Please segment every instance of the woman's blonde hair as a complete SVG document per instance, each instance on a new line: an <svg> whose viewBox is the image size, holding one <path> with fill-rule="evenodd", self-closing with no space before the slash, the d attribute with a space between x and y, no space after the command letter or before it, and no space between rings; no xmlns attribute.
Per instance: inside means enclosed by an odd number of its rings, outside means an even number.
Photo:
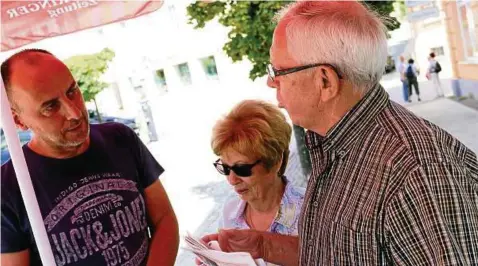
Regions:
<svg viewBox="0 0 478 266"><path fill-rule="evenodd" d="M268 170L278 163L282 158L282 163L279 172L279 177L284 174L288 159L289 151L289 145L291 137L291 127L287 122L285 117L278 107L264 101L258 100L244 100L238 104L223 118L216 123L213 129L212 139L211 143L214 153L219 156L227 149L231 149L248 157L260 159Z"/></svg>

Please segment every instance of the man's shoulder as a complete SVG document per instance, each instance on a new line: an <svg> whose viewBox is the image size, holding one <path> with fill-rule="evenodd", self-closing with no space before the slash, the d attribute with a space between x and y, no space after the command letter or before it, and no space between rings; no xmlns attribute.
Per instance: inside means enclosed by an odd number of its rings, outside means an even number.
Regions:
<svg viewBox="0 0 478 266"><path fill-rule="evenodd" d="M1 181L2 187L3 189L3 184L10 182L11 180L16 178L14 169L13 164L11 160L6 161L1 167Z"/></svg>
<svg viewBox="0 0 478 266"><path fill-rule="evenodd" d="M457 160L465 155L464 151L469 152L469 149L457 139L443 129L429 121L418 116L398 104L391 102L382 112L377 118L377 125L383 129L391 140L401 146L401 149L405 155L413 158L418 164L423 165L441 161L445 156L451 160Z"/></svg>
<svg viewBox="0 0 478 266"><path fill-rule="evenodd" d="M130 128L123 124L114 122L106 122L108 123L96 124L92 124L91 126L91 130L99 132L103 134L114 135L121 135L134 133Z"/></svg>
<svg viewBox="0 0 478 266"><path fill-rule="evenodd" d="M0 183L1 189L1 196L2 204L3 204L7 201L12 201L16 200L17 197L20 196L19 191L19 187L12 161L10 160L9 160L1 166L1 174Z"/></svg>
<svg viewBox="0 0 478 266"><path fill-rule="evenodd" d="M107 142L121 143L127 140L131 140L136 137L135 132L124 124L112 122L100 124L95 124L91 125L91 131L92 137L95 137Z"/></svg>

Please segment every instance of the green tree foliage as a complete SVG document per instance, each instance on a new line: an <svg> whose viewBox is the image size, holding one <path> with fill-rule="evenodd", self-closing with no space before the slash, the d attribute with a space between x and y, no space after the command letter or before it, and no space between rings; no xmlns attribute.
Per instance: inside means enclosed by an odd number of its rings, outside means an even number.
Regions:
<svg viewBox="0 0 478 266"><path fill-rule="evenodd" d="M394 2L394 6L396 17L401 20L402 20L406 19L407 11L407 7L405 4L405 0L397 0Z"/></svg>
<svg viewBox="0 0 478 266"><path fill-rule="evenodd" d="M187 11L189 18L189 23L193 24L196 28L203 28L208 21L218 18L219 22L230 29L228 34L229 40L223 48L227 55L235 62L247 58L253 65L249 77L253 80L266 74L266 66L269 62L269 49L272 43L272 37L275 26L274 17L279 10L293 1L243 1L227 0L208 2L198 1L188 6ZM393 1L364 1L363 3L382 16L389 30L393 30L399 27L400 25L396 18L389 16L394 10Z"/></svg>
<svg viewBox="0 0 478 266"><path fill-rule="evenodd" d="M85 102L93 101L95 104L98 118L101 122L101 119L97 104L95 99L96 95L104 89L108 87L108 83L103 82L101 79L102 75L107 71L109 63L112 61L115 55L114 51L108 48L106 48L99 52L99 53L83 55L78 55L68 58L63 62L67 65L78 84L82 92Z"/></svg>

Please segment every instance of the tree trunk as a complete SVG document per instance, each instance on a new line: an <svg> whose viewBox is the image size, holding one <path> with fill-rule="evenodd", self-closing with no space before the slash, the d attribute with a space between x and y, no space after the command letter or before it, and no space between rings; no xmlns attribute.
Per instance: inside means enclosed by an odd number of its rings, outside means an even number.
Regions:
<svg viewBox="0 0 478 266"><path fill-rule="evenodd" d="M295 125L293 125L293 129L297 147L297 152L299 156L302 169L303 173L307 179L311 171L311 163L308 150L305 144L305 131L302 127Z"/></svg>
<svg viewBox="0 0 478 266"><path fill-rule="evenodd" d="M93 98L93 100L95 105L98 121L98 123L102 123L102 119L100 114L96 100L96 98Z"/></svg>

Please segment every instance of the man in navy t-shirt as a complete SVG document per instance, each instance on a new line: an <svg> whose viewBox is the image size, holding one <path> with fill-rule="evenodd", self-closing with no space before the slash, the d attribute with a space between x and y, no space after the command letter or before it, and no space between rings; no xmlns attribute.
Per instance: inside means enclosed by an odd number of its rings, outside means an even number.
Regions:
<svg viewBox="0 0 478 266"><path fill-rule="evenodd" d="M2 64L1 72L16 125L23 130L30 129L34 134L32 139L23 149L50 243L57 265L174 265L179 241L177 220L166 193L158 178L164 171L133 131L124 125L114 123L89 126L87 113L79 87L66 66L49 52L43 50L29 49L13 55ZM39 257L12 163L8 161L1 168L1 265L41 265Z"/></svg>

